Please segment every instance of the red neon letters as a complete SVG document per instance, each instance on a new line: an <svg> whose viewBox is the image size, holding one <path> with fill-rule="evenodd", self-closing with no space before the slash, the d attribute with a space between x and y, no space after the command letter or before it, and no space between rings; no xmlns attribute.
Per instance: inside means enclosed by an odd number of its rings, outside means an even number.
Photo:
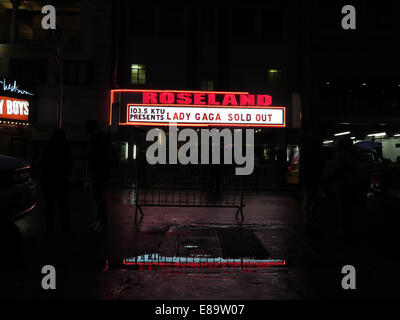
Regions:
<svg viewBox="0 0 400 320"><path fill-rule="evenodd" d="M272 104L272 99L270 95L265 95L222 93L215 93L207 92L203 93L195 92L159 92L143 91L142 102L144 104L180 104L191 105L189 104L198 105L210 105L233 106L268 106Z"/></svg>

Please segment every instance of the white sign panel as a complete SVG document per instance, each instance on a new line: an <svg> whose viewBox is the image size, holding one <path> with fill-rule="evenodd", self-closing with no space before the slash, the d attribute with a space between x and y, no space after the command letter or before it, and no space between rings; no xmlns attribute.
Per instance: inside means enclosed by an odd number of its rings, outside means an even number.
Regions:
<svg viewBox="0 0 400 320"><path fill-rule="evenodd" d="M167 124L173 122L184 125L210 125L243 126L251 126L255 127L264 126L268 126L285 127L285 107L195 107L155 106L133 105L128 105L127 112L127 124L144 125L158 125Z"/></svg>

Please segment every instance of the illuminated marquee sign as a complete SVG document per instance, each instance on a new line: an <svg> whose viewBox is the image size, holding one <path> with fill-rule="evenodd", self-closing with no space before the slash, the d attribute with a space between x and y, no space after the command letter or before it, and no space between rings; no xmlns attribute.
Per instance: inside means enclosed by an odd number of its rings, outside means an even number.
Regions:
<svg viewBox="0 0 400 320"><path fill-rule="evenodd" d="M245 92L221 92L199 91L159 90L124 90L118 89L111 92L111 106L118 98L122 109L120 125L147 126L167 126L172 122L182 126L220 126L243 127L286 127L285 112L285 107L279 106L271 106L272 100L271 95L258 95ZM111 123L111 111L110 113L110 125Z"/></svg>
<svg viewBox="0 0 400 320"><path fill-rule="evenodd" d="M17 124L21 122L26 125L29 120L29 117L31 109L32 100L34 95L33 93L21 87L21 84L14 80L9 80L5 78L0 78L0 119L5 121L0 121L0 123Z"/></svg>
<svg viewBox="0 0 400 320"><path fill-rule="evenodd" d="M29 103L27 100L5 97L0 96L0 118L7 119L24 121L28 121L29 111Z"/></svg>

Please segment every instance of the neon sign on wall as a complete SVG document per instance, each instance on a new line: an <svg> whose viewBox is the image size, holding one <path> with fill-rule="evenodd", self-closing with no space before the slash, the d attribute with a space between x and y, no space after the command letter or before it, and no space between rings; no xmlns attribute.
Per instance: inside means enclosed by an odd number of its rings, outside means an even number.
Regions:
<svg viewBox="0 0 400 320"><path fill-rule="evenodd" d="M141 90L117 89L111 91L111 106L118 99L122 101L121 105L125 112L125 121L121 121L119 125L148 126L167 126L172 122L182 126L210 126L253 127L286 127L285 112L285 107L279 106L271 106L272 100L271 95L258 95L245 92L222 92L200 91L162 90ZM110 113L110 125L111 123L111 111Z"/></svg>
<svg viewBox="0 0 400 320"><path fill-rule="evenodd" d="M7 92L22 95L28 95L33 96L34 94L22 89L20 89L16 81L15 81L12 83L8 83L6 79L4 77L3 80L0 80L0 88L5 92Z"/></svg>
<svg viewBox="0 0 400 320"><path fill-rule="evenodd" d="M15 120L26 121L28 120L29 112L29 102L26 100L12 98L4 97L0 96L0 118L7 119Z"/></svg>

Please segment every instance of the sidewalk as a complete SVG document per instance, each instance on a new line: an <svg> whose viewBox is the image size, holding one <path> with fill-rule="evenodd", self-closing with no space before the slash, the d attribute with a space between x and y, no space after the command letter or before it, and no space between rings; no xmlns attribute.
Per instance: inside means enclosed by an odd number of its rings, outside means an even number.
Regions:
<svg viewBox="0 0 400 320"><path fill-rule="evenodd" d="M60 224L56 228L61 231L51 238L46 238L44 231L43 209L41 203L31 215L17 222L21 244L19 252L12 252L3 267L2 279L8 289L3 294L7 297L23 298L122 299L243 299L297 299L343 297L340 285L342 276L338 265L322 265L319 256L303 241L299 198L292 195L281 195L273 192L246 195L245 219L242 229L254 235L268 253L268 259L285 259L286 265L245 270L238 268L154 268L150 270L141 270L128 268L122 264L123 259L154 253L169 257L198 255L217 258L223 256L229 246L240 247L234 240L222 246L219 236L221 230L236 230L235 209L195 208L170 208L154 207L144 208L144 218L139 224L134 224L134 191L127 189L110 189L107 194L110 214L109 233L104 236L90 234L89 226L95 218L96 209L89 190L74 188L71 197L71 218L76 230L74 236L63 235ZM46 264L54 265L57 270L57 290L50 292L41 289L41 267Z"/></svg>

